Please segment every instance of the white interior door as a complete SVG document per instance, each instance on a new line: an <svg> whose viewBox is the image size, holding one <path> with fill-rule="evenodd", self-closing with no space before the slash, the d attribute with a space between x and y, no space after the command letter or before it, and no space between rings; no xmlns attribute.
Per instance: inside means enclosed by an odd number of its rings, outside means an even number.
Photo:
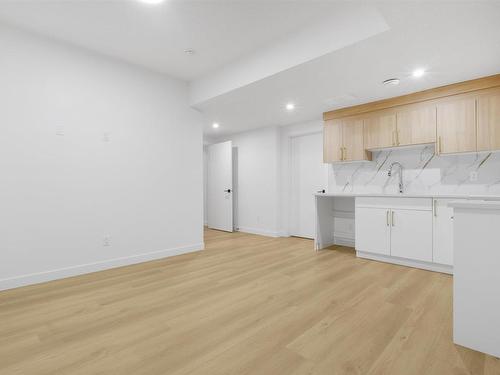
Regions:
<svg viewBox="0 0 500 375"><path fill-rule="evenodd" d="M233 177L232 142L228 141L208 146L208 152L207 195L207 223L209 228L217 229L232 232L233 230L233 189L232 185Z"/></svg>
<svg viewBox="0 0 500 375"><path fill-rule="evenodd" d="M290 235L308 238L314 238L315 224L314 193L327 189L328 173L327 165L323 163L323 137L321 132L291 138L291 199L290 222Z"/></svg>

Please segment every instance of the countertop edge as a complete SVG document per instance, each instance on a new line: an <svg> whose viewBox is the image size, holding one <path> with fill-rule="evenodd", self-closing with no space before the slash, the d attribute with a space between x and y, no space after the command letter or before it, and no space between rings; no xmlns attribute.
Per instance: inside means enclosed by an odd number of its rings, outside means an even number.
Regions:
<svg viewBox="0 0 500 375"><path fill-rule="evenodd" d="M495 210L499 210L500 212L500 201L496 201L490 200L491 201L477 200L470 200L468 201L462 201L450 202L448 205L451 207L461 209L476 209Z"/></svg>
<svg viewBox="0 0 500 375"><path fill-rule="evenodd" d="M478 200L491 201L500 201L500 196L492 195L471 195L437 194L393 194L371 193L315 193L314 196L319 197L361 197L402 198L433 198L437 199L441 198L456 199Z"/></svg>

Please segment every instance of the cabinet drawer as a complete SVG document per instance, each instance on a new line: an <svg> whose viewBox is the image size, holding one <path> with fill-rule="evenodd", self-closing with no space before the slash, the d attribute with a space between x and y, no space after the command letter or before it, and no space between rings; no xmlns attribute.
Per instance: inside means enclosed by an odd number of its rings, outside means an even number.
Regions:
<svg viewBox="0 0 500 375"><path fill-rule="evenodd" d="M400 208L404 209L427 210L432 211L432 198L423 198L401 197L356 197L355 202L356 207L375 208Z"/></svg>

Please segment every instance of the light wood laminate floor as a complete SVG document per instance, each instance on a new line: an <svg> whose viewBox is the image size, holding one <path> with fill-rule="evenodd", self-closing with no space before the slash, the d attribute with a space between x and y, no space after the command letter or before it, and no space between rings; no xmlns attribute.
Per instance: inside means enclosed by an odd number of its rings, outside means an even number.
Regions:
<svg viewBox="0 0 500 375"><path fill-rule="evenodd" d="M183 374L218 375L374 374L395 375L500 374L500 360L452 344L452 278L447 275L355 258L353 249L336 247L317 253L312 250L312 241L298 238L269 238L240 233L230 234L207 230L205 251L4 292L0 292L0 374L60 374L179 375Z"/></svg>

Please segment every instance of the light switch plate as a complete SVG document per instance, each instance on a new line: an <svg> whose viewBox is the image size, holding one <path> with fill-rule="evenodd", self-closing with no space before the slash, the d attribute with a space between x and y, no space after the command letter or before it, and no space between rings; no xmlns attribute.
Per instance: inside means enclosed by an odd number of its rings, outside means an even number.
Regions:
<svg viewBox="0 0 500 375"><path fill-rule="evenodd" d="M478 172L476 171L471 171L470 174L469 180L472 182L477 182L478 178Z"/></svg>

